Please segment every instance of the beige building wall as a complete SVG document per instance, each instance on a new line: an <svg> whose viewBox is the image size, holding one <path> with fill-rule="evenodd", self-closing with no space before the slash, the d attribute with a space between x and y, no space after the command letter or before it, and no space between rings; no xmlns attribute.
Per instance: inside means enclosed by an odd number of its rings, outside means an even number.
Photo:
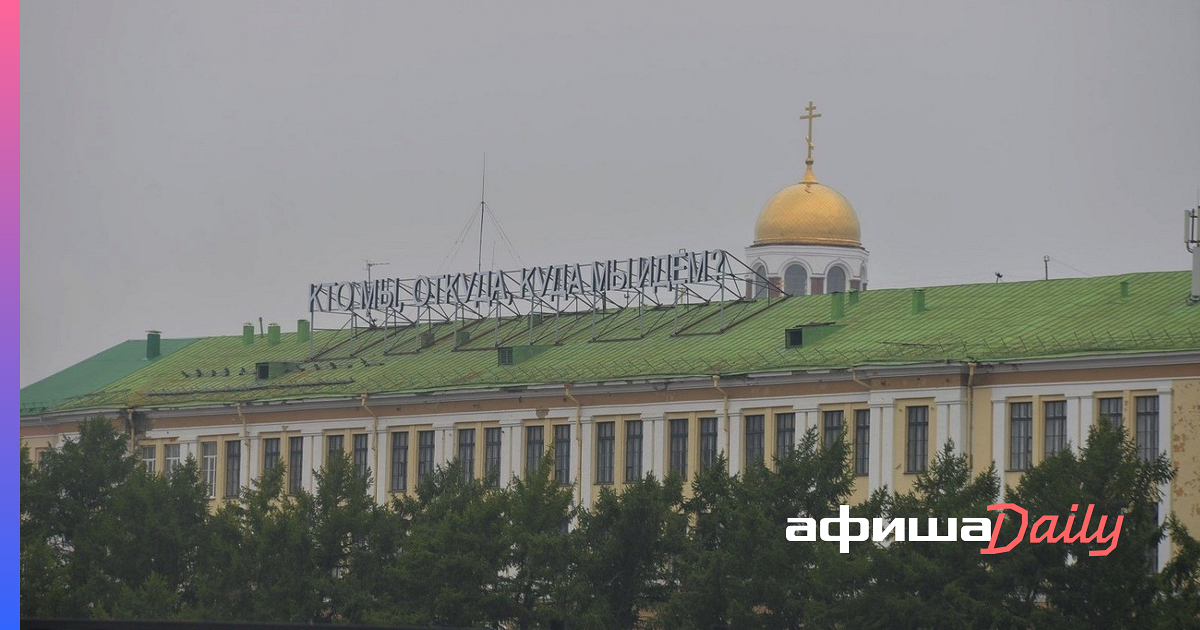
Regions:
<svg viewBox="0 0 1200 630"><path fill-rule="evenodd" d="M1170 442L1172 459L1177 467L1177 475L1171 491L1171 508L1189 530L1193 537L1200 536L1200 379L1180 379L1173 382L1170 413L1171 419L1171 431Z"/></svg>

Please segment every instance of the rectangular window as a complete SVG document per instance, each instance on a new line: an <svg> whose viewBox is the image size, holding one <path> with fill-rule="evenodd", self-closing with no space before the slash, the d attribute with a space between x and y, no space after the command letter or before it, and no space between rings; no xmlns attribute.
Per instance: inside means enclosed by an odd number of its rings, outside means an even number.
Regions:
<svg viewBox="0 0 1200 630"><path fill-rule="evenodd" d="M1152 460L1158 457L1160 453L1158 445L1159 439L1159 433L1158 396L1140 396L1135 398L1136 424L1136 445L1138 452L1144 460Z"/></svg>
<svg viewBox="0 0 1200 630"><path fill-rule="evenodd" d="M474 480L475 460L475 429L460 429L458 432L458 457L462 470L464 480L469 481Z"/></svg>
<svg viewBox="0 0 1200 630"><path fill-rule="evenodd" d="M670 453L669 472L678 473L683 479L687 479L688 439L688 419L674 419L669 421L670 444L669 442Z"/></svg>
<svg viewBox="0 0 1200 630"><path fill-rule="evenodd" d="M642 478L642 464L643 450L642 431L643 427L641 420L626 421L625 452L625 483L635 482Z"/></svg>
<svg viewBox="0 0 1200 630"><path fill-rule="evenodd" d="M1028 470L1032 465L1032 403L1025 402L1010 404L1010 459L1009 470Z"/></svg>
<svg viewBox="0 0 1200 630"><path fill-rule="evenodd" d="M327 459L326 466L328 466L328 461L333 459L335 457L341 457L344 453L344 436L340 435L331 435L327 437Z"/></svg>
<svg viewBox="0 0 1200 630"><path fill-rule="evenodd" d="M1051 456L1065 449L1067 444L1066 433L1066 401L1046 401L1044 405L1044 456Z"/></svg>
<svg viewBox="0 0 1200 630"><path fill-rule="evenodd" d="M434 431L429 430L418 432L418 456L417 483L421 484L427 476L431 475L434 471L434 440L435 436Z"/></svg>
<svg viewBox="0 0 1200 630"><path fill-rule="evenodd" d="M164 473L171 474L181 466L181 445L177 444L166 444L164 447Z"/></svg>
<svg viewBox="0 0 1200 630"><path fill-rule="evenodd" d="M235 439L226 442L225 498L233 498L238 496L240 489L240 465L241 445L240 441Z"/></svg>
<svg viewBox="0 0 1200 630"><path fill-rule="evenodd" d="M706 470L715 464L718 452L718 419L714 417L700 418L700 466L701 470Z"/></svg>
<svg viewBox="0 0 1200 630"><path fill-rule="evenodd" d="M764 434L764 415L749 415L744 417L745 429L745 457L747 466L754 463L762 463L765 455Z"/></svg>
<svg viewBox="0 0 1200 630"><path fill-rule="evenodd" d="M555 480L561 485L570 485L571 481L570 476L570 425L554 425L554 470Z"/></svg>
<svg viewBox="0 0 1200 630"><path fill-rule="evenodd" d="M407 431L391 433L391 457L390 492L407 492L407 484L409 435Z"/></svg>
<svg viewBox="0 0 1200 630"><path fill-rule="evenodd" d="M264 473L270 472L281 462L280 442L280 438L268 438L263 440L263 469Z"/></svg>
<svg viewBox="0 0 1200 630"><path fill-rule="evenodd" d="M825 448L830 448L842 437L844 425L844 415L842 410L832 410L823 412L823 424L822 443Z"/></svg>
<svg viewBox="0 0 1200 630"><path fill-rule="evenodd" d="M527 477L532 477L540 466L544 449L544 428L540 426L530 426L525 428L526 447L525 458L526 456L525 471Z"/></svg>
<svg viewBox="0 0 1200 630"><path fill-rule="evenodd" d="M906 472L913 473L921 473L927 471L928 431L928 406L913 406L907 408L907 427Z"/></svg>
<svg viewBox="0 0 1200 630"><path fill-rule="evenodd" d="M596 484L611 484L614 480L615 436L615 422L600 422L596 424L597 443L597 453Z"/></svg>
<svg viewBox="0 0 1200 630"><path fill-rule="evenodd" d="M795 428L795 413L782 413L775 415L776 431L776 451L775 456L776 460L781 460L789 453L794 450L795 446L796 433Z"/></svg>
<svg viewBox="0 0 1200 630"><path fill-rule="evenodd" d="M152 474L156 472L157 449L155 445L150 445L141 447L141 462L148 472Z"/></svg>
<svg viewBox="0 0 1200 630"><path fill-rule="evenodd" d="M860 409L854 411L855 417L854 448L855 474L859 476L867 476L869 472L870 423L870 409Z"/></svg>
<svg viewBox="0 0 1200 630"><path fill-rule="evenodd" d="M1114 429L1120 427L1123 423L1123 399L1118 397L1113 398L1102 398L1098 400L1099 408L1099 417L1101 421L1107 421Z"/></svg>
<svg viewBox="0 0 1200 630"><path fill-rule="evenodd" d="M288 494L293 495L297 495L302 487L303 462L304 458L303 445L303 436L289 437L289 455L287 471L288 477Z"/></svg>
<svg viewBox="0 0 1200 630"><path fill-rule="evenodd" d="M352 436L353 444L353 462L356 472L363 477L368 477L370 474L369 459L369 434L355 434Z"/></svg>
<svg viewBox="0 0 1200 630"><path fill-rule="evenodd" d="M484 473L486 485L495 486L499 484L501 459L501 430L499 427L485 428L485 464Z"/></svg>
<svg viewBox="0 0 1200 630"><path fill-rule="evenodd" d="M201 467L202 475L205 481L206 493L209 498L214 498L216 494L217 462L217 442L202 442L201 447L202 458Z"/></svg>

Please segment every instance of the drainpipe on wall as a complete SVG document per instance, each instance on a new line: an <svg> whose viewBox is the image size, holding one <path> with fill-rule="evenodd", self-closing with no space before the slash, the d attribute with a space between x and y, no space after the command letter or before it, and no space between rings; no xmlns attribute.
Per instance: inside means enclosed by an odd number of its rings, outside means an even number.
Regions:
<svg viewBox="0 0 1200 630"><path fill-rule="evenodd" d="M730 398L726 390L720 387L719 383L720 379L720 375L712 375L713 388L721 394L723 398L723 412L726 453L727 458L731 452L730 431Z"/></svg>
<svg viewBox="0 0 1200 630"><path fill-rule="evenodd" d="M237 415L242 425L241 438L248 452L249 445L248 442L248 434L247 421L242 411L242 403L238 402L236 406Z"/></svg>
<svg viewBox="0 0 1200 630"><path fill-rule="evenodd" d="M577 491L577 502L582 503L582 462L583 458L582 441L582 403L572 395L571 383L564 383L564 389L565 397L576 405L576 423L575 440L578 446L578 451L579 455L576 459L576 478L578 482Z"/></svg>
<svg viewBox="0 0 1200 630"><path fill-rule="evenodd" d="M250 461L250 446L248 438L248 430L247 421L242 412L242 403L238 402L236 405L237 414L242 426L241 437L242 448L245 453L246 466L238 466L245 471L247 481L245 485L249 485L250 469L249 463ZM238 479L239 487L243 487L242 479Z"/></svg>
<svg viewBox="0 0 1200 630"><path fill-rule="evenodd" d="M378 423L379 419L377 414L367 405L368 394L365 393L360 395L360 402L361 406L367 413L371 415L373 419L371 445L372 443L372 461L378 466Z"/></svg>
<svg viewBox="0 0 1200 630"><path fill-rule="evenodd" d="M967 400L967 411L966 415L967 427L967 441L969 443L964 446L970 470L974 471L973 452L973 435L974 431L973 404L973 380L977 365L977 361L971 360L967 362L968 370L967 390L966 394Z"/></svg>
<svg viewBox="0 0 1200 630"><path fill-rule="evenodd" d="M852 367L850 371L851 377L854 382L860 385L865 389L869 391L873 388L871 385L857 377L855 368Z"/></svg>

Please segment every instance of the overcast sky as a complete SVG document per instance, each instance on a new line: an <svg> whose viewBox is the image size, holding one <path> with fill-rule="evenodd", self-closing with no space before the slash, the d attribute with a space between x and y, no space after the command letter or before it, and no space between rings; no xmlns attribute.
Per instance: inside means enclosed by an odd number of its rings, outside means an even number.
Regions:
<svg viewBox="0 0 1200 630"><path fill-rule="evenodd" d="M817 176L844 194L858 211L875 288L975 282L1039 278L1048 253L1053 277L1187 268L1181 212L1197 203L1200 177L1200 2L817 2L681 4L669 9L644 3L551 3L107 2L28 2L22 8L21 384L25 385L152 328L172 338L239 333L243 321L278 321L289 331L305 315L308 283L361 278L364 258L391 263L377 272L405 277L476 268L475 232L455 252L455 241L478 208L482 155L487 154L487 202L518 252L486 232L485 265L504 268L718 247L742 253L764 201L802 175L804 127L797 118L811 99L822 113L815 130Z"/></svg>

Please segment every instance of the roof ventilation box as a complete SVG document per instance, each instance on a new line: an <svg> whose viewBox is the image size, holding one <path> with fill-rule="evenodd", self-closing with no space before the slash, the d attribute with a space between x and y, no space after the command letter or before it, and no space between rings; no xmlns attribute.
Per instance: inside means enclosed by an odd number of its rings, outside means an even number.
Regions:
<svg viewBox="0 0 1200 630"><path fill-rule="evenodd" d="M497 347L497 353L498 365L504 366L517 364L532 358L537 355L552 347L547 345L524 345L522 346L513 346Z"/></svg>
<svg viewBox="0 0 1200 630"><path fill-rule="evenodd" d="M785 348L797 348L812 344L828 336L841 327L831 322L817 322L796 327L785 329Z"/></svg>
<svg viewBox="0 0 1200 630"><path fill-rule="evenodd" d="M257 362L255 374L257 380L268 380L277 378L294 371L300 371L299 363L282 361L272 361L268 362Z"/></svg>

